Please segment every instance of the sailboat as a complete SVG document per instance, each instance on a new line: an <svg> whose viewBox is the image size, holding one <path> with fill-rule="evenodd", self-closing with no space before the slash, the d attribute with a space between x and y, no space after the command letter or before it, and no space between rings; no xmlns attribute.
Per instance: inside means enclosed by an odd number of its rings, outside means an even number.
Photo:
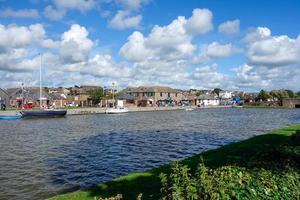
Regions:
<svg viewBox="0 0 300 200"><path fill-rule="evenodd" d="M118 114L130 112L129 111L123 104L123 101L119 100L117 100L117 105L115 105L111 108L106 109L105 112L107 114ZM113 85L113 102L115 102L114 95L114 82Z"/></svg>
<svg viewBox="0 0 300 200"><path fill-rule="evenodd" d="M67 111L67 110L60 109L62 110L57 109L53 109L43 108L42 104L42 100L43 102L44 98L42 98L42 55L39 56L41 56L40 69L40 84L39 99L40 109L38 110L23 110L23 104L22 107L22 111L20 112L23 118L24 117L63 117L66 115ZM24 98L22 101L22 105L23 103Z"/></svg>

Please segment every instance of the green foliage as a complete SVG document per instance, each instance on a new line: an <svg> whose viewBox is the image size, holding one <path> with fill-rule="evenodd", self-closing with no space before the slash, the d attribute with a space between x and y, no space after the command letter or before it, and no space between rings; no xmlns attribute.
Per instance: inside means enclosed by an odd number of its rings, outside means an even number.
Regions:
<svg viewBox="0 0 300 200"><path fill-rule="evenodd" d="M90 99L94 102L92 103L97 104L101 101L100 100L103 96L103 89L101 88L96 88L98 89L93 89L88 91L88 93L90 97Z"/></svg>
<svg viewBox="0 0 300 200"><path fill-rule="evenodd" d="M291 90L286 89L285 91L287 92L289 98L294 98L295 96L294 92Z"/></svg>
<svg viewBox="0 0 300 200"><path fill-rule="evenodd" d="M213 94L214 92L219 98L220 93L222 90L223 89L218 88L214 88L213 90Z"/></svg>
<svg viewBox="0 0 300 200"><path fill-rule="evenodd" d="M300 199L300 177L299 164L300 156L299 152L300 148L300 131L298 131L289 138L285 144L275 148L271 148L267 151L258 152L245 161L244 165L227 165L214 169L210 169L205 166L202 158L195 173L190 173L190 168L178 162L172 164L170 175L164 174L160 175L162 186L162 200L197 200L242 199Z"/></svg>
<svg viewBox="0 0 300 200"><path fill-rule="evenodd" d="M263 90L262 89L259 93L257 98L263 101L265 101L270 98L272 98L272 97L267 91Z"/></svg>

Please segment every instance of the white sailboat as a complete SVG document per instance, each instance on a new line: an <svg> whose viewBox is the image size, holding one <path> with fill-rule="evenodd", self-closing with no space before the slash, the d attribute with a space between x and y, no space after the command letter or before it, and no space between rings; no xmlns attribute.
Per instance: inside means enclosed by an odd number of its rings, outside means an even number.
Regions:
<svg viewBox="0 0 300 200"><path fill-rule="evenodd" d="M130 111L123 105L123 101L119 100L117 101L117 105L112 108L110 108L106 109L105 113L108 114L115 114L126 113Z"/></svg>
<svg viewBox="0 0 300 200"><path fill-rule="evenodd" d="M125 113L129 112L128 108L125 107L122 100L117 100L117 105L115 105L114 92L114 83L112 84L113 86L113 107L111 108L107 108L105 111L106 114L118 114Z"/></svg>

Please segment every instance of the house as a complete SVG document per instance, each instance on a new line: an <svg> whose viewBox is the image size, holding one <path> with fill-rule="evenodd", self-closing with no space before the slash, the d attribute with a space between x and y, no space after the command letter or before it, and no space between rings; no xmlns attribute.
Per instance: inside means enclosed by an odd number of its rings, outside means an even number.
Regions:
<svg viewBox="0 0 300 200"><path fill-rule="evenodd" d="M233 98L232 97L232 92L230 91L220 91L219 96L219 98L224 99L226 100L227 98L227 100Z"/></svg>
<svg viewBox="0 0 300 200"><path fill-rule="evenodd" d="M162 86L148 86L150 87L145 86L142 86L138 87L130 87L126 88L123 92L128 94L134 97L135 101L135 105L143 107L150 106L161 106L176 105L183 99L183 95L181 91L179 90L168 87Z"/></svg>
<svg viewBox="0 0 300 200"><path fill-rule="evenodd" d="M300 108L300 98L283 98L282 101L282 105L283 107L294 108Z"/></svg>
<svg viewBox="0 0 300 200"><path fill-rule="evenodd" d="M197 97L197 105L200 106L216 106L220 105L220 100L217 96L210 94L202 94Z"/></svg>
<svg viewBox="0 0 300 200"><path fill-rule="evenodd" d="M197 105L197 95L196 95L197 93L192 90L188 90L190 91L182 91L183 97L183 98L180 102L180 104L184 106L187 105L193 105L193 106Z"/></svg>
<svg viewBox="0 0 300 200"><path fill-rule="evenodd" d="M89 92L89 91L97 89L102 89L101 87L97 86L78 86L74 85L76 86L69 88L68 87L69 93L67 93L67 101L71 104L81 106L91 106L93 103L90 97Z"/></svg>
<svg viewBox="0 0 300 200"><path fill-rule="evenodd" d="M15 107L20 108L22 105L22 100L23 98L23 102L24 108L30 108L43 106L46 107L54 106L52 107L63 107L65 106L67 102L66 98L56 93L48 93L48 89L44 88L42 90L42 105L40 105L40 88L36 87L28 87L23 89L23 94L21 88L12 88L7 90L10 92L10 101L9 103L11 107Z"/></svg>
<svg viewBox="0 0 300 200"><path fill-rule="evenodd" d="M9 101L10 97L9 93L5 90L0 88L0 101L6 105L7 107L9 105Z"/></svg>

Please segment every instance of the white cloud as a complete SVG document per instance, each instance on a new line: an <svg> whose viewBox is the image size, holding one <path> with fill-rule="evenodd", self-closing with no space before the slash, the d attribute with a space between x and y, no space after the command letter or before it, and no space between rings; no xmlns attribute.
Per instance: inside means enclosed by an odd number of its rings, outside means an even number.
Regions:
<svg viewBox="0 0 300 200"><path fill-rule="evenodd" d="M4 9L0 10L0 15L1 17L5 17L10 18L8 17L15 18L38 18L39 16L38 10L34 9L24 9L16 10L9 8Z"/></svg>
<svg viewBox="0 0 300 200"><path fill-rule="evenodd" d="M60 55L65 59L70 62L74 62L85 61L89 56L90 51L93 46L93 42L88 38L88 31L83 27L77 24L73 24L69 30L63 33L61 38Z"/></svg>
<svg viewBox="0 0 300 200"><path fill-rule="evenodd" d="M201 88L216 88L214 87L226 88L229 80L229 79L230 78L225 75L218 72L217 69L218 66L215 64L211 65L208 65L200 67L197 67L193 73L192 71L191 78L194 80L193 83L196 87Z"/></svg>
<svg viewBox="0 0 300 200"><path fill-rule="evenodd" d="M246 53L248 60L251 65L259 65L273 67L277 67L300 63L300 34L297 38L293 39L285 35L275 36L271 36L271 31L267 28L263 28L259 27L254 31L247 34L245 38L246 44Z"/></svg>
<svg viewBox="0 0 300 200"><path fill-rule="evenodd" d="M206 47L204 55L201 55L205 57L205 58L212 59L226 57L227 57L236 53L242 52L241 51L241 50L230 43L226 44L223 45L215 41L216 42L213 42Z"/></svg>
<svg viewBox="0 0 300 200"><path fill-rule="evenodd" d="M238 19L234 19L236 20L229 21L223 22L225 23L220 24L218 28L219 32L226 34L234 34L239 32L240 26L240 20Z"/></svg>
<svg viewBox="0 0 300 200"><path fill-rule="evenodd" d="M66 13L66 11L65 10L61 10L53 8L50 4L49 6L48 6L44 9L44 13L45 17L46 17L51 20L61 20L64 16Z"/></svg>
<svg viewBox="0 0 300 200"><path fill-rule="evenodd" d="M97 1L95 0L53 0L53 2L58 9L63 10L70 10L68 9L78 10L82 12L84 12L92 9L96 7Z"/></svg>
<svg viewBox="0 0 300 200"><path fill-rule="evenodd" d="M172 21L168 26L164 26L155 25L147 37L145 37L141 32L134 32L128 39L127 43L120 49L120 53L123 57L129 61L133 62L149 60L149 59L154 60L176 60L184 58L191 56L196 48L192 43L193 37L198 34L202 34L211 29L211 12L205 9L195 9L192 16L188 19L182 16L180 16L176 19ZM196 23L196 19L203 22L200 23ZM206 16L210 14L210 17Z"/></svg>
<svg viewBox="0 0 300 200"><path fill-rule="evenodd" d="M276 68L270 68L262 66L259 67L246 64L244 64L233 70L236 72L236 77L233 79L236 87L241 88L248 90L254 90L259 91L257 90L264 89L269 90L281 88L288 88L297 91L299 90L300 78L299 80L300 74L300 65L294 66L287 66Z"/></svg>
<svg viewBox="0 0 300 200"><path fill-rule="evenodd" d="M116 4L120 4L124 9L129 10L137 10L141 8L141 6L146 4L150 1L148 0L115 0L116 2Z"/></svg>
<svg viewBox="0 0 300 200"><path fill-rule="evenodd" d="M232 44L231 43L225 44L220 44L220 43L215 41L206 46L203 47L202 54L198 57L194 58L194 62L197 63L202 63L209 60L214 59L222 58L230 56L234 54L242 52L241 51L241 49L236 47Z"/></svg>
<svg viewBox="0 0 300 200"><path fill-rule="evenodd" d="M207 33L213 29L212 19L213 15L211 11L207 9L194 9L193 11L193 15L187 20L186 25L186 29L190 34L195 35Z"/></svg>
<svg viewBox="0 0 300 200"><path fill-rule="evenodd" d="M1 24L0 25L0 53L2 52L9 51L15 48L15 49L22 48L27 45L40 43L44 38L45 36L45 31L42 25L40 24L36 24L28 26L29 27L23 26L11 25L5 26Z"/></svg>
<svg viewBox="0 0 300 200"><path fill-rule="evenodd" d="M118 11L116 15L109 21L109 26L112 28L122 30L122 29L131 28L137 28L139 25L142 19L142 17L141 15L131 16L129 12L125 11Z"/></svg>

